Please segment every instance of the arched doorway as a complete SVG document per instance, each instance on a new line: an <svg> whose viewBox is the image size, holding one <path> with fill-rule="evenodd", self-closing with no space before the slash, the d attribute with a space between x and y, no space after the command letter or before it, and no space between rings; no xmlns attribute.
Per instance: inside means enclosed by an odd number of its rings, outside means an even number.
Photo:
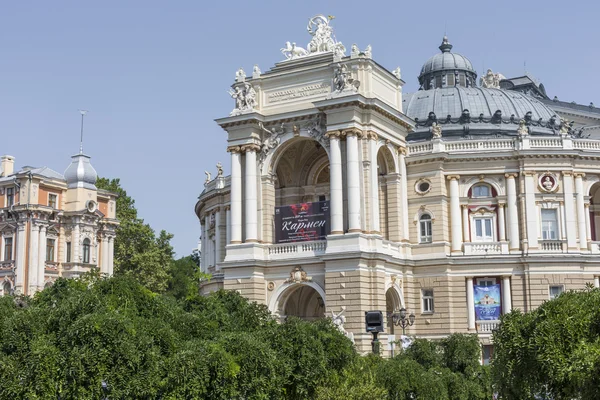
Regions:
<svg viewBox="0 0 600 400"><path fill-rule="evenodd" d="M394 287L390 287L386 292L386 315L396 311L402 308L402 302L399 295L397 291ZM387 332L392 335L395 334L395 327L392 322L392 318L387 318Z"/></svg>
<svg viewBox="0 0 600 400"><path fill-rule="evenodd" d="M282 321L288 316L293 316L307 320L314 320L325 317L325 311L324 292L314 283L296 283L281 288L279 292L275 294L269 308L280 317Z"/></svg>
<svg viewBox="0 0 600 400"><path fill-rule="evenodd" d="M600 182L596 182L591 186L589 195L590 197L590 205L589 209L590 217L590 225L591 241L600 241Z"/></svg>

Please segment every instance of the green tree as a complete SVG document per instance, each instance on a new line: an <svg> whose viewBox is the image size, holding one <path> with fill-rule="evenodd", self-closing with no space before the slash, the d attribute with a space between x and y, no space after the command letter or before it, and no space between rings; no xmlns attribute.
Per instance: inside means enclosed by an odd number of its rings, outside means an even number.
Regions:
<svg viewBox="0 0 600 400"><path fill-rule="evenodd" d="M516 310L502 317L500 328L494 332L494 355L492 363L492 372L497 391L503 399L524 399L551 398L556 400L567 399L597 399L600 386L600 290L588 288L578 292L572 291L564 293L554 300L543 303L539 308L527 313Z"/></svg>
<svg viewBox="0 0 600 400"><path fill-rule="evenodd" d="M183 299L189 296L192 296L198 293L198 283L201 275L199 267L192 255L190 255L173 261L170 265L169 278L166 293L178 299Z"/></svg>
<svg viewBox="0 0 600 400"><path fill-rule="evenodd" d="M116 216L120 223L115 241L114 266L115 275L126 275L134 278L149 289L156 292L163 292L167 289L170 269L174 254L170 241L173 236L165 231L161 231L157 238L153 229L140 218L135 207L135 202L122 187L119 179L99 178L96 185L99 189L108 190L118 195L116 203Z"/></svg>

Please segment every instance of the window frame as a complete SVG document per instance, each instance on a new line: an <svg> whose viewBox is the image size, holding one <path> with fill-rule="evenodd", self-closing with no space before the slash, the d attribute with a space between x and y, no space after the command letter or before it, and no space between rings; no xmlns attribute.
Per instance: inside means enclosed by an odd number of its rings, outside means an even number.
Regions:
<svg viewBox="0 0 600 400"><path fill-rule="evenodd" d="M565 289L564 285L560 284L561 285L549 285L548 294L550 300L556 299L559 296L563 293L564 293ZM554 295L552 293L552 288L560 288L560 292L558 294Z"/></svg>
<svg viewBox="0 0 600 400"><path fill-rule="evenodd" d="M46 257L45 261L53 263L56 259L55 255L56 251L56 239L54 238L47 238L46 241Z"/></svg>
<svg viewBox="0 0 600 400"><path fill-rule="evenodd" d="M54 209L58 209L58 194L54 193L48 193L48 206ZM54 198L54 206L52 206L51 201L52 198Z"/></svg>
<svg viewBox="0 0 600 400"><path fill-rule="evenodd" d="M7 187L5 190L5 207L10 207L14 205L14 199L15 195L14 188L12 187ZM10 194L9 196L9 192L10 190ZM9 200L10 198L10 202Z"/></svg>
<svg viewBox="0 0 600 400"><path fill-rule="evenodd" d="M14 259L14 238L11 236L5 236L7 237L3 237L3 251L2 258L3 256L3 261L13 261ZM7 253L7 241L10 240L10 247L9 245L10 251L10 257L8 258L6 257Z"/></svg>
<svg viewBox="0 0 600 400"><path fill-rule="evenodd" d="M65 259L67 263L70 263L71 261L72 242L68 241L65 245L65 250L66 254L65 255Z"/></svg>
<svg viewBox="0 0 600 400"><path fill-rule="evenodd" d="M494 198L493 193L491 185L490 185L486 183L477 183L471 187L471 198L474 199L485 199ZM489 194L485 195L475 195L475 190L479 188L486 188L488 192L487 193Z"/></svg>
<svg viewBox="0 0 600 400"><path fill-rule="evenodd" d="M560 227L559 223L560 221L559 210L556 208L542 208L540 211L540 234L541 240L546 241L556 241L560 240ZM545 229L545 222L552 222L555 224L553 232ZM547 221L544 220L544 214L548 214L548 212L552 212L554 215L554 220L552 221L547 220ZM543 237L549 232L554 234L556 238L547 237Z"/></svg>
<svg viewBox="0 0 600 400"><path fill-rule="evenodd" d="M85 265L90 263L91 254L91 241L89 238L85 238L82 243L82 261Z"/></svg>
<svg viewBox="0 0 600 400"><path fill-rule="evenodd" d="M432 227L433 219L430 213L425 212L419 216L418 223L419 221L419 243L422 244L433 243ZM426 234L424 236L423 228L425 227Z"/></svg>
<svg viewBox="0 0 600 400"><path fill-rule="evenodd" d="M435 310L435 302L434 300L435 296L433 288L421 288L421 314L434 314ZM427 295L426 292L431 292L431 295Z"/></svg>

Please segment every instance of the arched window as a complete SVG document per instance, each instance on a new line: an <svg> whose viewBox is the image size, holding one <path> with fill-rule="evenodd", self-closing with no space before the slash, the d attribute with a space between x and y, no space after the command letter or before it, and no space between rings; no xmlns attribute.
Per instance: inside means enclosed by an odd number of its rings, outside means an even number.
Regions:
<svg viewBox="0 0 600 400"><path fill-rule="evenodd" d="M11 294L11 286L10 282L6 281L5 281L2 287L3 289L3 295L7 295Z"/></svg>
<svg viewBox="0 0 600 400"><path fill-rule="evenodd" d="M424 214L419 217L420 229L420 243L432 243L432 219L430 214Z"/></svg>
<svg viewBox="0 0 600 400"><path fill-rule="evenodd" d="M492 192L490 186L485 184L479 184L474 186L473 185L471 197L474 198L483 198L492 197Z"/></svg>
<svg viewBox="0 0 600 400"><path fill-rule="evenodd" d="M90 241L87 237L83 242L83 263L90 263Z"/></svg>

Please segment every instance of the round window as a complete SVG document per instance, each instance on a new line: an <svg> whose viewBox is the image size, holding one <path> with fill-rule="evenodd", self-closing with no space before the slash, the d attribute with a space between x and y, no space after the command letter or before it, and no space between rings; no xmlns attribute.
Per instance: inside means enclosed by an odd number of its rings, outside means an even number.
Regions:
<svg viewBox="0 0 600 400"><path fill-rule="evenodd" d="M430 188L430 183L425 181L423 181L418 184L418 190L423 193L428 192Z"/></svg>

